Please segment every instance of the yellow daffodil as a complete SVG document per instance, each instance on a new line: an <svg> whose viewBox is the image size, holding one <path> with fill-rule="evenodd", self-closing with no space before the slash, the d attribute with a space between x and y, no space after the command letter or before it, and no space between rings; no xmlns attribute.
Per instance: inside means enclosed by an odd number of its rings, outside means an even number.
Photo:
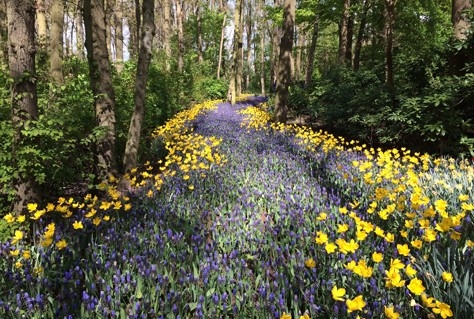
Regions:
<svg viewBox="0 0 474 319"><path fill-rule="evenodd" d="M82 222L80 221L74 221L73 226L73 228L77 230L79 229L83 229L83 227L84 227Z"/></svg>
<svg viewBox="0 0 474 319"><path fill-rule="evenodd" d="M391 319L398 319L400 316L400 314L396 312L395 313L394 306L388 307L384 306L384 313L386 317L386 318Z"/></svg>
<svg viewBox="0 0 474 319"><path fill-rule="evenodd" d="M316 263L314 259L312 258L310 258L305 261L305 265L306 267L311 269L312 268L316 267Z"/></svg>
<svg viewBox="0 0 474 319"><path fill-rule="evenodd" d="M345 288L339 288L336 286L334 286L331 291L332 295L332 298L337 301L344 301L344 298L343 298L346 293L346 292Z"/></svg>
<svg viewBox="0 0 474 319"><path fill-rule="evenodd" d="M453 281L453 277L452 273L448 272L443 272L442 275L443 282L444 281L448 283L451 283Z"/></svg>
<svg viewBox="0 0 474 319"><path fill-rule="evenodd" d="M347 309L348 313L350 313L357 310L362 311L366 304L361 294L353 299L347 299L346 302Z"/></svg>
<svg viewBox="0 0 474 319"><path fill-rule="evenodd" d="M421 280L416 278L412 278L414 279L411 279L409 285L408 283L407 287L412 293L416 295L420 295L424 292L425 288Z"/></svg>
<svg viewBox="0 0 474 319"><path fill-rule="evenodd" d="M287 312L283 312L283 313L280 318L281 319L292 319L291 315L286 313Z"/></svg>
<svg viewBox="0 0 474 319"><path fill-rule="evenodd" d="M11 243L14 244L15 244L19 241L23 239L24 235L22 231L18 230L16 230L14 234L14 235L13 239Z"/></svg>
<svg viewBox="0 0 474 319"><path fill-rule="evenodd" d="M56 248L59 250L61 250L65 248L66 246L67 248L67 244L66 240L63 239L59 241L56 244Z"/></svg>
<svg viewBox="0 0 474 319"><path fill-rule="evenodd" d="M438 314L444 319L448 318L453 316L453 313L448 304L437 301L436 302L436 307L433 307L432 310L434 313Z"/></svg>

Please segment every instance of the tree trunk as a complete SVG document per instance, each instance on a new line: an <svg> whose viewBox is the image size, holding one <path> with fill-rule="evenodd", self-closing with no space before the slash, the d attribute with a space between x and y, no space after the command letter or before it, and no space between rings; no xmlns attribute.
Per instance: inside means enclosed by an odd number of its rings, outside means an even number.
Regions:
<svg viewBox="0 0 474 319"><path fill-rule="evenodd" d="M7 15L6 0L1 0L2 2L0 8L0 53L2 62L8 63L8 44L7 46L8 38L8 26Z"/></svg>
<svg viewBox="0 0 474 319"><path fill-rule="evenodd" d="M245 86L246 90L248 90L250 85L250 79L252 68L252 38L253 34L252 33L253 24L252 15L253 17L252 10L253 10L251 2L249 2L248 5L247 9L248 9L246 28L246 44L247 48L246 67L246 77Z"/></svg>
<svg viewBox="0 0 474 319"><path fill-rule="evenodd" d="M241 0L240 7L239 6L240 10L239 16L240 14L240 19L238 31L237 46L238 44L236 62L237 62L236 79L236 98L237 98L241 95L242 91L243 73L243 27L244 29L243 20L243 1L245 0Z"/></svg>
<svg viewBox="0 0 474 319"><path fill-rule="evenodd" d="M165 65L166 70L169 71L171 68L170 60L172 55L171 50L171 37L170 39L171 31L170 11L171 9L170 4L170 0L164 0L163 3L163 11L164 9L163 18L164 16L162 30L163 28L163 40L166 58Z"/></svg>
<svg viewBox="0 0 474 319"><path fill-rule="evenodd" d="M454 32L455 38L459 40L467 40L467 32L471 25L470 21L467 15L467 11L471 9L472 5L471 0L452 0L452 21Z"/></svg>
<svg viewBox="0 0 474 319"><path fill-rule="evenodd" d="M318 39L319 31L319 16L316 16L316 18L313 27L313 31L312 33L310 46L308 54L307 66L305 80L305 87L309 87L311 85L313 72L314 70L314 64L316 48Z"/></svg>
<svg viewBox="0 0 474 319"><path fill-rule="evenodd" d="M265 88L265 30L264 23L265 15L264 10L265 0L261 0L259 7L260 13L260 77L261 93L264 97L266 93Z"/></svg>
<svg viewBox="0 0 474 319"><path fill-rule="evenodd" d="M140 40L141 30L141 23L142 23L141 19L140 0L135 0L135 15L136 27L135 34L136 42L136 46L135 51L137 55L139 51Z"/></svg>
<svg viewBox="0 0 474 319"><path fill-rule="evenodd" d="M241 51L240 26L242 9L242 0L236 0L235 4L234 21L234 28L232 60L230 81L229 86L228 94L228 98L233 106L236 102L237 94L237 81L236 81L238 74L238 66L239 62L238 60L241 56L238 51L242 52Z"/></svg>
<svg viewBox="0 0 474 319"><path fill-rule="evenodd" d="M341 65L345 63L346 61L348 44L347 39L348 41L348 28L350 17L350 0L344 0L343 6L343 10L341 20L339 27L339 51L338 60Z"/></svg>
<svg viewBox="0 0 474 319"><path fill-rule="evenodd" d="M51 27L50 50L50 72L53 80L58 84L63 83L63 72L62 68L63 58L63 33L64 15L64 11L63 0L52 0L51 23Z"/></svg>
<svg viewBox="0 0 474 319"><path fill-rule="evenodd" d="M48 36L47 27L46 15L45 0L36 0L36 15L37 31L38 43L40 48L44 51L46 50Z"/></svg>
<svg viewBox="0 0 474 319"><path fill-rule="evenodd" d="M97 142L98 179L105 182L110 175L116 175L115 138L115 98L112 84L111 73L107 49L105 23L105 10L103 0L84 0L84 19L86 34L86 44L92 90L95 98L95 110L97 125L105 130L105 136Z"/></svg>
<svg viewBox="0 0 474 319"><path fill-rule="evenodd" d="M353 37L354 19L354 15L350 14L348 21L347 28L347 38L346 43L345 58L345 62L347 66L351 66L352 60L352 51Z"/></svg>
<svg viewBox="0 0 474 319"><path fill-rule="evenodd" d="M182 72L184 68L184 33L183 29L184 17L182 4L181 0L175 0L176 10L177 27L178 37L178 72Z"/></svg>
<svg viewBox="0 0 474 319"><path fill-rule="evenodd" d="M301 79L301 64L303 52L303 48L305 44L305 38L304 33L300 30L299 34L296 52L295 67L295 76L294 74L295 81L299 82Z"/></svg>
<svg viewBox="0 0 474 319"><path fill-rule="evenodd" d="M201 64L203 63L203 49L202 28L202 23L201 10L199 0L198 0L196 4L196 11L195 9L196 15L196 30L198 58L198 63Z"/></svg>
<svg viewBox="0 0 474 319"><path fill-rule="evenodd" d="M368 10L370 9L371 5L371 0L364 0L363 9L363 10L360 21L359 26L357 38L355 46L353 65L354 70L359 70L360 64L360 57L363 39L364 39L365 27L366 27Z"/></svg>
<svg viewBox="0 0 474 319"><path fill-rule="evenodd" d="M153 42L153 38L155 34L154 11L154 0L143 0L143 11L142 42L140 47L140 51L138 59L135 89L135 107L130 124L124 157L124 170L127 171L137 166L137 158L143 119L145 111L146 87L148 72L151 59Z"/></svg>
<svg viewBox="0 0 474 319"><path fill-rule="evenodd" d="M394 86L393 54L394 29L395 21L395 8L396 0L385 0L385 8L384 12L385 18L385 82L388 88L393 92L395 87Z"/></svg>
<svg viewBox="0 0 474 319"><path fill-rule="evenodd" d="M35 72L35 4L34 0L8 0L7 4L9 63L9 74L12 80L11 93L12 121L14 128L13 161L17 161L17 154L18 148L23 138L21 131L24 126L26 121L38 119L38 111ZM20 171L18 177L15 181L15 185L16 193L13 205L13 211L16 213L24 213L28 203L37 201L39 197L34 177L26 171Z"/></svg>
<svg viewBox="0 0 474 319"><path fill-rule="evenodd" d="M275 100L275 108L274 121L280 123L286 123L287 119L289 87L291 80L291 61L293 42L294 34L295 14L296 0L285 0L284 5L283 30L283 35L281 40L278 67L277 90Z"/></svg>
<svg viewBox="0 0 474 319"><path fill-rule="evenodd" d="M78 6L76 10L76 24L75 22L76 27L77 43L76 42L77 52L77 57L81 60L85 58L84 51L84 30L82 13L83 7L83 0L79 0L78 2Z"/></svg>
<svg viewBox="0 0 474 319"><path fill-rule="evenodd" d="M226 6L223 5L222 0L221 1L220 11L224 13L223 21L222 23L221 34L219 50L218 66L217 73L217 79L220 79L221 70L222 62L223 51L225 36L226 23L227 15L226 11Z"/></svg>
<svg viewBox="0 0 474 319"><path fill-rule="evenodd" d="M123 34L123 0L116 0L116 5L114 11L115 38L116 60L116 70L120 73L123 69L124 54L123 39L124 41Z"/></svg>

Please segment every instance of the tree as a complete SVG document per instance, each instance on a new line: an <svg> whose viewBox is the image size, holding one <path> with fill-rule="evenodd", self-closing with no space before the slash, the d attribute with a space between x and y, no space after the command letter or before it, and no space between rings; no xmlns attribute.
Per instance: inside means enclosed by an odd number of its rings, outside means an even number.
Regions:
<svg viewBox="0 0 474 319"><path fill-rule="evenodd" d="M12 119L14 130L14 139L13 160L17 161L17 151L24 138L22 134L22 130L27 122L36 120L38 116L37 94L36 89L35 72L35 4L34 0L8 0L7 5L9 61L9 70L12 80L11 93ZM13 211L19 213L24 212L28 203L37 201L39 197L34 177L24 170L19 170L15 183L16 195L13 206Z"/></svg>
<svg viewBox="0 0 474 319"><path fill-rule="evenodd" d="M225 33L227 16L226 11L227 4L225 5L224 5L222 0L220 0L220 7L219 7L221 12L224 13L222 24L219 51L218 65L217 72L217 78L220 79L222 61L223 49L224 47Z"/></svg>
<svg viewBox="0 0 474 319"><path fill-rule="evenodd" d="M234 24L233 47L232 53L231 72L228 93L228 98L232 105L235 104L237 96L237 82L239 58L242 55L239 55L239 50L241 51L242 47L240 27L242 11L242 0L236 0L235 4L234 15Z"/></svg>
<svg viewBox="0 0 474 319"><path fill-rule="evenodd" d="M76 44L77 50L76 54L79 59L84 59L84 42L85 44L84 37L83 16L82 17L83 5L83 1L85 0L79 0L77 4L77 8L75 12L76 18L75 17L76 23L75 23L77 39Z"/></svg>
<svg viewBox="0 0 474 319"><path fill-rule="evenodd" d="M385 27L384 25L385 47L385 82L388 88L392 91L394 90L394 81L393 58L393 46L394 38L395 16L395 7L397 0L384 0L385 6L384 15Z"/></svg>
<svg viewBox="0 0 474 319"><path fill-rule="evenodd" d="M50 51L50 70L52 78L56 83L63 83L63 72L62 68L63 60L63 33L64 15L64 11L63 0L52 0L51 23Z"/></svg>
<svg viewBox="0 0 474 319"><path fill-rule="evenodd" d="M471 24L466 14L467 10L471 9L472 5L471 0L452 0L452 20L454 31L455 38L461 40L466 40L467 36L467 32L469 29Z"/></svg>
<svg viewBox="0 0 474 319"><path fill-rule="evenodd" d="M341 20L339 28L339 52L338 59L340 64L347 62L347 58L349 49L351 44L349 40L349 36L352 37L350 30L350 0L344 0Z"/></svg>
<svg viewBox="0 0 474 319"><path fill-rule="evenodd" d="M305 82L305 86L308 87L311 85L312 77L314 69L314 64L316 48L319 32L319 15L317 15L314 22L313 26L310 46L308 54L307 63Z"/></svg>
<svg viewBox="0 0 474 319"><path fill-rule="evenodd" d="M170 0L163 0L163 19L162 23L163 23L162 27L163 31L163 38L162 40L164 45L165 53L166 64L165 65L167 71L169 71L171 67L169 60L170 60L171 56L171 40L170 38L171 30L170 11L171 13L170 6Z"/></svg>
<svg viewBox="0 0 474 319"><path fill-rule="evenodd" d="M115 41L115 46L116 58L115 60L116 64L116 68L119 73L123 70L124 53L124 49L123 44L124 46L123 27L123 0L116 0L116 4L114 8L114 19Z"/></svg>
<svg viewBox="0 0 474 319"><path fill-rule="evenodd" d="M280 50L278 66L277 89L275 100L275 108L274 121L277 122L286 123L287 119L289 88L289 85L291 81L291 60L294 34L295 16L296 0L285 0L284 4L283 27L283 34L280 45Z"/></svg>
<svg viewBox="0 0 474 319"><path fill-rule="evenodd" d="M178 35L178 71L182 73L184 66L184 50L185 52L184 43L184 33L183 28L184 20L183 5L182 0L175 0L176 12L177 29Z"/></svg>
<svg viewBox="0 0 474 319"><path fill-rule="evenodd" d="M108 53L107 49L105 23L105 9L103 0L84 0L84 20L86 35L86 45L91 85L95 100L95 112L97 124L104 132L104 136L97 141L96 147L98 170L98 177L101 181L105 181L111 175L116 175L115 139L115 96L112 84L111 73Z"/></svg>
<svg viewBox="0 0 474 319"><path fill-rule="evenodd" d="M142 124L145 112L146 86L149 66L151 61L153 38L155 34L154 11L154 0L143 0L142 8L143 24L141 29L142 31L140 50L138 60L135 87L135 108L131 120L128 133L128 137L123 161L124 165L124 170L127 171L135 167L137 163L137 158Z"/></svg>
<svg viewBox="0 0 474 319"><path fill-rule="evenodd" d="M353 66L354 70L358 70L360 66L360 57L363 39L364 37L365 29L367 22L367 15L369 10L371 6L371 0L363 0L363 10L360 19L358 32L355 47Z"/></svg>

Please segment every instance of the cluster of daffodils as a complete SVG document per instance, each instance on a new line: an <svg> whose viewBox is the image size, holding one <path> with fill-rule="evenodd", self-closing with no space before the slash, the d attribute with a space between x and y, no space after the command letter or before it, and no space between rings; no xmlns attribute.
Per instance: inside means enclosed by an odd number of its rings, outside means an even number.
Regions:
<svg viewBox="0 0 474 319"><path fill-rule="evenodd" d="M213 137L205 137L192 133L192 128L188 127L188 123L193 120L199 115L215 108L218 101L212 101L200 104L188 110L179 113L165 124L157 128L153 134L154 138L162 138L168 153L164 161L158 161L159 167L157 171L150 162L144 163L144 169L140 171L134 168L124 176L133 188L139 188L150 184L154 186L148 191L147 196L152 197L156 191L160 190L166 176L174 176L179 170L182 174L184 180L189 179L189 173L194 170L208 170L213 165L220 165L225 161L220 154L216 151L216 147L220 144L220 140ZM24 225L27 220L37 221L47 216L59 216L70 221L70 225L73 230L81 230L87 225L98 226L102 223L112 221L114 213L129 211L132 207L129 196L118 190L119 179L111 175L108 181L98 186L105 194L102 198L88 194L82 199L67 198L61 197L54 203L48 203L45 207L41 207L36 203L28 203L28 215L21 215L9 213L2 218L17 228L24 229ZM45 228L39 239L40 246L46 247L54 245L59 250L63 250L68 243L55 232L55 223L49 223ZM11 244L18 244L29 236L24 230L16 230L11 240ZM30 238L31 242L36 242L36 238ZM189 189L193 190L193 185L189 184ZM204 177L206 173L201 173Z"/></svg>
<svg viewBox="0 0 474 319"><path fill-rule="evenodd" d="M384 306L385 318L396 319L406 314L398 305L405 305L409 307L421 307L434 314L446 319L454 315L449 305L429 295L426 286L426 280L438 281L449 285L455 279L448 268L438 279L423 271L419 261L428 261L433 248L444 250L453 244L463 250L472 249L474 245L468 234L462 234L463 221L474 209L472 190L474 186L474 168L466 162L457 163L453 160L433 159L429 155L413 154L407 149L377 150L321 132L313 132L310 128L279 124L269 124L269 115L262 108L254 107L240 112L246 116L243 125L250 129L270 130L292 134L308 151L338 154L353 154L353 160L346 165L340 164L336 168L334 183L343 183L364 194L333 212L324 212L315 217L322 229L317 231L314 240L318 248L315 255L322 260L332 260L334 269L341 269L340 283L333 286L332 295L335 302L345 307L347 313L358 312L358 318L362 318L367 304L363 293L377 293L383 284L383 294L388 297ZM318 267L318 261L311 257L305 260L305 266L310 269ZM292 318L284 312L281 318Z"/></svg>

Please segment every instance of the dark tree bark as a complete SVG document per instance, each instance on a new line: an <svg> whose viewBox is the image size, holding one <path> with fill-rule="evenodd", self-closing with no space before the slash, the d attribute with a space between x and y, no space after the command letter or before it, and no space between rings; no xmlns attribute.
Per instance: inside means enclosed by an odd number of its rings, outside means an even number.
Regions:
<svg viewBox="0 0 474 319"><path fill-rule="evenodd" d="M311 40L310 48L309 48L307 65L306 72L305 82L305 86L308 87L311 85L313 70L314 72L314 63L316 48L318 40L319 30L319 16L316 16L316 18L314 22L312 35Z"/></svg>
<svg viewBox="0 0 474 319"><path fill-rule="evenodd" d="M358 32L355 47L353 66L354 70L358 70L360 67L360 57L363 39L364 39L365 30L367 22L367 18L368 10L370 9L371 5L371 0L364 0L363 9L360 20Z"/></svg>
<svg viewBox="0 0 474 319"><path fill-rule="evenodd" d="M12 121L15 132L14 137L13 158L16 165L17 162L17 150L24 138L21 131L27 121L38 119L38 112L35 74L35 4L34 0L7 0L7 7L8 31L8 56L10 76L13 80L11 88ZM24 213L28 203L37 201L39 197L34 177L24 170L20 170L15 181L16 194L13 205L13 212L18 213Z"/></svg>
<svg viewBox="0 0 474 319"><path fill-rule="evenodd" d="M350 0L344 0L343 6L343 10L341 20L339 27L339 49L338 60L340 64L344 64L346 61L348 45L348 29L350 17Z"/></svg>
<svg viewBox="0 0 474 319"><path fill-rule="evenodd" d="M102 181L106 181L110 175L116 175L117 169L115 153L115 96L112 84L109 56L107 50L105 23L105 9L103 0L84 0L84 19L86 34L86 46L92 90L95 98L95 113L98 126L103 128L105 132L105 136L98 141L96 147L97 156L98 178Z"/></svg>
<svg viewBox="0 0 474 319"><path fill-rule="evenodd" d="M1 59L6 63L8 63L8 44L7 46L8 38L8 28L7 11L6 0L1 0L0 11L0 51Z"/></svg>
<svg viewBox="0 0 474 319"><path fill-rule="evenodd" d="M140 51L138 59L135 89L135 105L134 112L131 119L123 162L125 171L128 171L136 166L142 125L145 112L146 88L149 67L151 59L153 43L153 38L155 34L154 11L154 0L143 0L143 7L142 11L143 19L142 33Z"/></svg>
<svg viewBox="0 0 474 319"><path fill-rule="evenodd" d="M288 89L291 81L291 60L294 34L295 14L296 0L285 0L284 5L283 30L283 35L281 40L278 67L277 90L275 100L275 107L274 122L286 123L287 119L288 105L287 106L289 93Z"/></svg>
<svg viewBox="0 0 474 319"><path fill-rule="evenodd" d="M384 0L385 4L384 17L385 15L385 28L384 32L385 38L385 82L388 88L393 92L395 88L394 81L393 58L394 29L395 23L395 8L396 0Z"/></svg>

